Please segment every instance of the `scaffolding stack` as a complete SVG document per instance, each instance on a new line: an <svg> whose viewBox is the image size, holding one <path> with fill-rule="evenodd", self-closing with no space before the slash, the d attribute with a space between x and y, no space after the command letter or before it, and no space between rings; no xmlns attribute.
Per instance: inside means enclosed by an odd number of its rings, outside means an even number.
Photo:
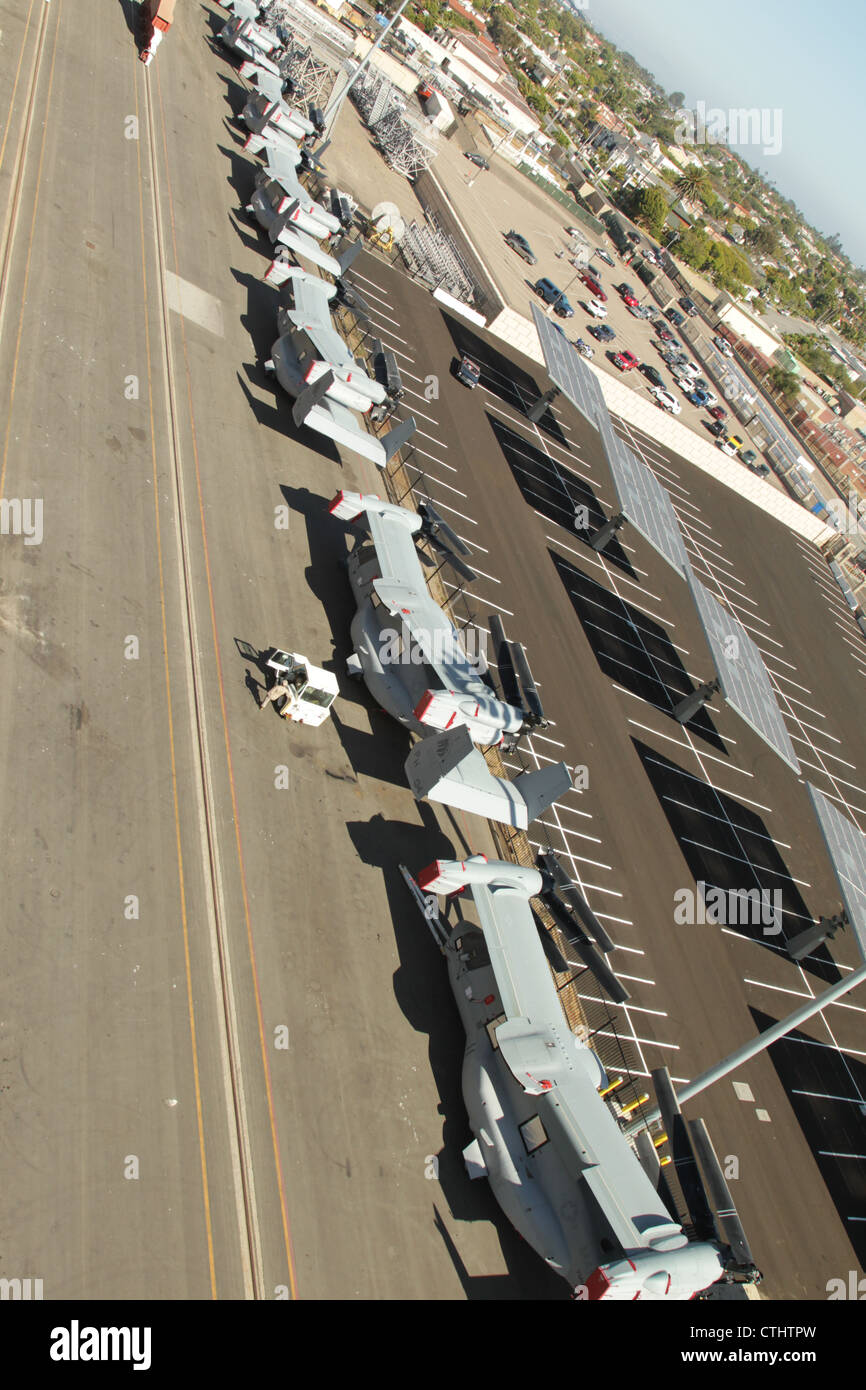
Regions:
<svg viewBox="0 0 866 1390"><path fill-rule="evenodd" d="M416 178L430 167L438 152L438 131L419 115L410 114L405 108L405 95L382 73L370 67L352 89L352 96L365 122L371 130L386 162L396 172L410 179Z"/></svg>
<svg viewBox="0 0 866 1390"><path fill-rule="evenodd" d="M438 225L432 215L428 214L428 221L425 225L414 221L407 226L399 243L399 250L411 274L432 289L440 289L465 303L473 303L475 298L475 284L460 256L453 241Z"/></svg>
<svg viewBox="0 0 866 1390"><path fill-rule="evenodd" d="M272 0L262 15L262 22L277 33L283 46L283 52L276 56L282 77L291 83L291 97L309 105L324 108L338 87L344 87L348 79L345 70L347 61L351 56L354 41L352 35L329 21L303 0Z"/></svg>

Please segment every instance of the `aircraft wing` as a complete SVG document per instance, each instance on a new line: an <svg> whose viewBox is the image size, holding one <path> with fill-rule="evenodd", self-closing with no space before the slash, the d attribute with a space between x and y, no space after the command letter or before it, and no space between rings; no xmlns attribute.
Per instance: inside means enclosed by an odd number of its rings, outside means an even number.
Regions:
<svg viewBox="0 0 866 1390"><path fill-rule="evenodd" d="M305 275L293 275L292 280L292 295L294 303L294 311L303 316L305 328L312 323L321 324L326 327L331 327L330 302L336 292L336 287L317 277Z"/></svg>
<svg viewBox="0 0 866 1390"><path fill-rule="evenodd" d="M288 315L298 328L302 328L312 341L321 360L328 362L338 373L353 372L360 378L366 378L366 373L356 363L345 342L330 322L330 314L326 322L317 317L311 319L297 309L288 311Z"/></svg>

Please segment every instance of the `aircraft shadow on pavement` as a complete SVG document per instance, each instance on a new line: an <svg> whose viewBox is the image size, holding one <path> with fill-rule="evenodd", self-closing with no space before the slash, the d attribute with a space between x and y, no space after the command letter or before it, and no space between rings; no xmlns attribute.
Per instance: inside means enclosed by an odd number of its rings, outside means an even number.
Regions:
<svg viewBox="0 0 866 1390"><path fill-rule="evenodd" d="M243 149L234 149L228 146L218 145L218 151L226 157L230 165L230 174L226 180L237 195L240 207L245 208L252 196L255 186L255 163ZM248 226L258 232L258 224L251 221L245 212L238 211L237 216L239 224ZM260 241L257 245L261 247L265 244Z"/></svg>
<svg viewBox="0 0 866 1390"><path fill-rule="evenodd" d="M549 455L503 422L488 414L489 422L516 482L529 506L541 513L554 524L563 527L580 541L608 520L591 486L576 474L563 467L556 467ZM605 558L636 580L637 575L615 534L605 548ZM582 523L579 530L575 524L578 517Z"/></svg>
<svg viewBox="0 0 866 1390"><path fill-rule="evenodd" d="M861 1109L866 1091L866 1067L859 1057L827 1045L826 1033L818 1018L769 1046L768 1053L846 1233L862 1268L866 1266L866 1167L856 1157L842 1158L830 1156L836 1154L862 1155L866 1150L866 1120ZM780 1020L751 1007L757 1032L764 1032ZM833 1276L847 1280L847 1269L832 1270Z"/></svg>
<svg viewBox="0 0 866 1390"><path fill-rule="evenodd" d="M345 569L345 561L348 553L346 528L329 513L328 506L330 499L303 488L280 484L280 493L291 511L303 517L307 533L307 545L310 561L305 571L305 577L310 591L319 602L331 628L332 655L330 661L318 663L336 674L340 683L341 697L352 703L369 706L371 702L362 682L346 676L346 661L353 651L350 633L350 625L357 611Z"/></svg>
<svg viewBox="0 0 866 1390"><path fill-rule="evenodd" d="M235 81L232 74L220 71L219 76L226 86L225 97L226 102L233 114L239 118L251 94L239 82ZM222 44L217 44L220 50L224 55L227 51Z"/></svg>
<svg viewBox="0 0 866 1390"><path fill-rule="evenodd" d="M534 378L489 342L478 336L469 326L443 311L442 316L459 355L466 354L481 367L481 385L523 416L547 388L539 386ZM564 449L570 452L570 447L553 412L548 407L537 426L558 443Z"/></svg>
<svg viewBox="0 0 866 1390"><path fill-rule="evenodd" d="M506 1298L515 1296L515 1285L537 1290L535 1297L549 1296L551 1271L518 1236L499 1208L486 1181L470 1181L462 1159L462 1150L472 1139L461 1091L461 1072L466 1039L453 998L445 962L408 891L398 867L401 862L415 875L435 858L451 858L468 849L456 835L453 840L444 833L430 804L417 802L418 823L390 820L378 814L367 821L347 821L348 834L361 861L382 870L400 965L393 976L394 997L411 1028L427 1036L430 1067L439 1096L438 1114L442 1117L442 1146L437 1154L439 1187L456 1222L488 1221L495 1226L510 1274L463 1285L469 1297ZM446 1243L458 1272L466 1269L450 1238ZM436 1127L432 1119L428 1131L432 1136ZM450 910L460 912L459 904L453 903ZM560 1281L554 1278L553 1294Z"/></svg>
<svg viewBox="0 0 866 1390"><path fill-rule="evenodd" d="M666 631L644 612L627 603L553 550L548 550L603 673L673 719L675 706L694 691L695 687ZM727 749L706 708L702 706L685 727L725 754Z"/></svg>
<svg viewBox="0 0 866 1390"><path fill-rule="evenodd" d="M765 894L763 913L757 900L727 898L725 927L777 954L784 951L786 940L813 924L814 919L762 818L747 806L692 775L649 746L633 738L633 744L694 880L729 894L760 891ZM829 984L839 980L839 971L825 945L801 962L803 968ZM720 931L721 927L709 922L703 925L682 925L682 931ZM777 891L782 929L774 914Z"/></svg>

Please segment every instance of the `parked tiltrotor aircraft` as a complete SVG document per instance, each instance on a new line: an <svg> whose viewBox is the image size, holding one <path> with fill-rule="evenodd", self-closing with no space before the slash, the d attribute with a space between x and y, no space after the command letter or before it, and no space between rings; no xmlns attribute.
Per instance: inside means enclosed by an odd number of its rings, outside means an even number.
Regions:
<svg viewBox="0 0 866 1390"><path fill-rule="evenodd" d="M691 1240L672 1214L655 1149L647 1133L640 1158L598 1090L608 1083L597 1056L569 1030L529 902L557 891L554 879L540 870L474 856L465 862L437 861L414 879L402 870L444 954L467 1039L463 1068L463 1092L474 1139L463 1152L470 1178L487 1178L508 1219L544 1260L571 1285L577 1297L589 1299L689 1299L715 1282L756 1282L760 1279L705 1128L699 1120L689 1122L694 1148L687 1153L697 1180L690 1219L703 1238ZM680 1174L679 1138L689 1140L666 1072L653 1076ZM437 913L435 896L455 893L470 890L479 926L459 916L449 927ZM718 1213L712 1216L694 1159L697 1154Z"/></svg>
<svg viewBox="0 0 866 1390"><path fill-rule="evenodd" d="M330 505L331 514L364 528L347 558L348 575L358 610L350 628L355 652L348 665L351 674L361 677L380 706L420 739L406 760L407 777L415 796L437 800L523 828L572 786L565 763L552 764L509 782L493 776L476 745L498 745L543 723L543 714L527 667L524 706L516 707L498 699L480 668L469 659L460 635L428 591L414 539L428 539L470 578L475 578L454 551L468 551L429 504L424 516L378 498L342 490Z"/></svg>
<svg viewBox="0 0 866 1390"><path fill-rule="evenodd" d="M352 411L368 413L373 405L388 401L388 388L369 375L355 360L331 320L329 305L338 287L294 268L289 269L295 307L280 307L277 317L278 339L273 345L271 358L264 364L266 371L273 372L283 389L296 400L292 415L297 425L303 423L383 467L416 429L412 416L378 438L364 429Z"/></svg>

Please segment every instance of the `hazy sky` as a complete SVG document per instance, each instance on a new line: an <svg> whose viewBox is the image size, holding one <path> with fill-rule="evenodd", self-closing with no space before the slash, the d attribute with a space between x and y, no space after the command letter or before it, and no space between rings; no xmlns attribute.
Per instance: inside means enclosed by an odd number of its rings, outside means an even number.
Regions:
<svg viewBox="0 0 866 1390"><path fill-rule="evenodd" d="M590 0L584 15L593 28L651 72L668 93L681 90L693 110L697 101L725 110L755 107L781 111L781 148L778 154L764 154L762 145L732 147L798 205L808 222L827 236L839 232L844 248L855 264L866 268L866 188L863 157L866 122L866 3L862 0L833 0L822 6L800 0L731 0L711 5L695 0L657 0L653 5L637 0Z"/></svg>

